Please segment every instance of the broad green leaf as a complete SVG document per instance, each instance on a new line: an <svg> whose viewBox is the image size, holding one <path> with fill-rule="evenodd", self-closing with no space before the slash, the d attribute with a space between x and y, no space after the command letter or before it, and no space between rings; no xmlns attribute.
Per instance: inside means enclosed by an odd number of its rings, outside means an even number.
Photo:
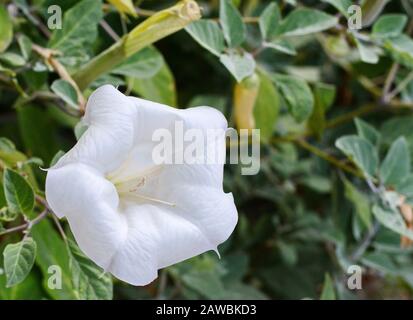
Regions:
<svg viewBox="0 0 413 320"><path fill-rule="evenodd" d="M366 227L369 228L371 227L371 215L370 202L366 195L361 192L347 179L343 179L345 190L345 196L353 205L356 212Z"/></svg>
<svg viewBox="0 0 413 320"><path fill-rule="evenodd" d="M51 86L51 90L56 94L65 102L70 106L75 109L79 109L77 92L76 91L70 83L65 80L59 79L53 82Z"/></svg>
<svg viewBox="0 0 413 320"><path fill-rule="evenodd" d="M194 39L203 47L218 57L222 53L225 47L224 35L222 31L219 27L217 22L212 21L208 20L201 20L190 23L185 29L191 36Z"/></svg>
<svg viewBox="0 0 413 320"><path fill-rule="evenodd" d="M16 53L10 52L7 52L0 54L0 62L1 62L8 66L13 67L21 67L25 65L26 63L26 61L23 56L20 55Z"/></svg>
<svg viewBox="0 0 413 320"><path fill-rule="evenodd" d="M162 67L154 77L147 79L142 79L130 78L129 80L132 84L132 90L144 98L153 101L166 104L170 106L177 106L177 96L174 77L168 65L164 62Z"/></svg>
<svg viewBox="0 0 413 320"><path fill-rule="evenodd" d="M302 122L309 118L313 110L314 106L314 98L310 88L306 82L302 80L295 77L284 75L279 74L275 74L271 77L273 81L283 96L287 104L289 112L294 118L298 122Z"/></svg>
<svg viewBox="0 0 413 320"><path fill-rule="evenodd" d="M335 7L338 11L346 17L348 17L348 8L352 5L352 1L350 0L322 0L322 1L330 4Z"/></svg>
<svg viewBox="0 0 413 320"><path fill-rule="evenodd" d="M273 49L280 52L293 56L296 55L296 51L292 44L286 40L284 39L279 39L269 42L264 42L263 45L264 47Z"/></svg>
<svg viewBox="0 0 413 320"><path fill-rule="evenodd" d="M330 193L331 191L331 181L328 179L322 176L314 175L314 174L307 177L302 178L299 182L309 188L319 193Z"/></svg>
<svg viewBox="0 0 413 320"><path fill-rule="evenodd" d="M366 253L361 260L362 263L371 268L373 268L382 272L387 273L393 274L397 274L399 270L398 266L394 263L389 255L384 253L378 252L374 252L370 253Z"/></svg>
<svg viewBox="0 0 413 320"><path fill-rule="evenodd" d="M413 231L408 228L403 218L399 212L396 212L385 209L378 205L373 205L373 213L377 220L386 227L391 230L412 240L413 240Z"/></svg>
<svg viewBox="0 0 413 320"><path fill-rule="evenodd" d="M320 296L320 300L336 300L336 297L334 285L333 281L328 273L326 273L324 282L322 292Z"/></svg>
<svg viewBox="0 0 413 320"><path fill-rule="evenodd" d="M72 283L72 274L69 267L69 255L65 244L49 220L45 219L33 227L31 233L37 244L38 250L36 258L36 263L42 271L44 281L43 286L45 290L53 299L62 300L68 300L77 299ZM57 289L50 286L48 282L53 280L52 275L60 276L60 274L54 273L57 271L61 272L61 289Z"/></svg>
<svg viewBox="0 0 413 320"><path fill-rule="evenodd" d="M121 13L129 14L130 15L134 17L138 16L137 15L134 5L132 0L106 0L110 3Z"/></svg>
<svg viewBox="0 0 413 320"><path fill-rule="evenodd" d="M18 42L20 49L21 52L24 59L27 60L30 58L32 50L32 42L30 39L30 38L23 34L18 37Z"/></svg>
<svg viewBox="0 0 413 320"><path fill-rule="evenodd" d="M408 36L404 34L395 37L386 39L383 46L387 49L394 60L406 66L406 67L413 68L413 40Z"/></svg>
<svg viewBox="0 0 413 320"><path fill-rule="evenodd" d="M310 118L308 124L311 130L320 138L325 128L326 124L326 120L325 113L331 106L334 101L336 93L336 87L331 85L322 83L317 83L314 87L314 108Z"/></svg>
<svg viewBox="0 0 413 320"><path fill-rule="evenodd" d="M268 141L272 136L276 121L278 117L280 106L280 99L279 94L277 88L273 84L267 74L263 72L259 73L260 83L258 93L253 112L255 121L255 125L257 129L260 129L260 136L262 141Z"/></svg>
<svg viewBox="0 0 413 320"><path fill-rule="evenodd" d="M70 266L72 273L72 277L73 287L75 288L76 292L81 300L110 300L113 296L113 289L112 280L110 274L106 273L87 257L83 253L77 245L73 241L69 240L68 245L68 250L70 254Z"/></svg>
<svg viewBox="0 0 413 320"><path fill-rule="evenodd" d="M36 254L36 242L31 238L25 238L21 242L7 245L3 253L4 259L4 265L7 281L6 287L11 287L23 281L31 270L33 266L35 260Z"/></svg>
<svg viewBox="0 0 413 320"><path fill-rule="evenodd" d="M281 16L279 8L277 3L273 2L266 7L262 13L259 18L259 26L262 37L265 40L271 40L277 33L277 28L281 20Z"/></svg>
<svg viewBox="0 0 413 320"><path fill-rule="evenodd" d="M290 13L283 21L276 32L285 36L298 36L305 35L322 31L328 29L337 25L338 21L337 17L335 17L318 10L305 8L299 8Z"/></svg>
<svg viewBox="0 0 413 320"><path fill-rule="evenodd" d="M1 139L0 137L0 159L5 162L5 164L9 165L11 167L15 166L18 162L23 162L27 160L27 157L22 153L16 150L15 146L14 145L11 141L7 139L2 137Z"/></svg>
<svg viewBox="0 0 413 320"><path fill-rule="evenodd" d="M388 186L395 186L400 183L403 179L409 175L411 167L410 166L410 154L406 140L404 137L399 137L391 146L384 160L381 165L380 170L380 176L383 183Z"/></svg>
<svg viewBox="0 0 413 320"><path fill-rule="evenodd" d="M220 21L223 31L224 37L230 47L236 47L240 45L244 42L245 38L246 28L242 20L242 18L239 12L233 4L231 0L220 0L220 8L219 15Z"/></svg>
<svg viewBox="0 0 413 320"><path fill-rule="evenodd" d="M363 27L367 27L371 25L376 19L380 14L386 5L390 0L365 0L362 5L361 7L362 15L362 25Z"/></svg>
<svg viewBox="0 0 413 320"><path fill-rule="evenodd" d="M231 51L231 52L223 54L219 57L221 62L227 69L233 75L237 82L241 81L245 78L253 74L256 64L254 59L251 54L245 52L241 54Z"/></svg>
<svg viewBox="0 0 413 320"><path fill-rule="evenodd" d="M33 156L39 157L45 161L45 163L49 162L53 157L56 152L60 149L58 143L57 124L47 111L34 104L27 104L17 109L19 130L22 138L25 149L25 152Z"/></svg>
<svg viewBox="0 0 413 320"><path fill-rule="evenodd" d="M4 4L0 4L0 52L4 52L7 49L11 42L13 37L13 27L12 22L6 8Z"/></svg>
<svg viewBox="0 0 413 320"><path fill-rule="evenodd" d="M401 182L396 185L396 188L397 192L410 198L413 197L413 174L410 174L404 178Z"/></svg>
<svg viewBox="0 0 413 320"><path fill-rule="evenodd" d="M225 299L234 300L265 300L269 298L263 293L254 287L252 286L246 285L240 282L235 282L237 283L232 283L225 287L225 292L223 295Z"/></svg>
<svg viewBox="0 0 413 320"><path fill-rule="evenodd" d="M223 284L216 272L207 270L203 271L194 270L183 275L182 276L182 280L185 285L194 290L200 294L204 297L208 299L225 299L225 289Z"/></svg>
<svg viewBox="0 0 413 320"><path fill-rule="evenodd" d="M358 118L354 120L357 131L358 136L370 142L372 145L377 147L379 145L381 137L380 133L372 126L363 120Z"/></svg>
<svg viewBox="0 0 413 320"><path fill-rule="evenodd" d="M378 161L378 156L376 148L372 145L369 141L354 135L345 136L338 139L335 144L338 149L339 149L359 167L364 173L370 177L374 177L377 171Z"/></svg>
<svg viewBox="0 0 413 320"><path fill-rule="evenodd" d="M46 293L42 290L41 281L40 282L41 277L37 270L33 269L27 276L24 281L8 289L6 286L7 279L5 274L0 274L0 300L39 300L46 299Z"/></svg>
<svg viewBox="0 0 413 320"><path fill-rule="evenodd" d="M371 64L375 64L379 61L379 57L377 52L377 48L371 45L368 45L364 43L360 40L355 37L354 36L354 41L355 41L359 52L361 61L367 63Z"/></svg>
<svg viewBox="0 0 413 320"><path fill-rule="evenodd" d="M9 210L14 213L19 213L30 214L34 206L34 193L32 188L28 182L20 175L16 172L9 169L5 169L3 176L3 183L5 195L7 202Z"/></svg>
<svg viewBox="0 0 413 320"><path fill-rule="evenodd" d="M152 77L159 72L163 65L163 58L159 51L153 47L146 47L131 56L119 65L114 68L111 72L112 74L129 76L134 78L147 79Z"/></svg>
<svg viewBox="0 0 413 320"><path fill-rule="evenodd" d="M375 37L385 38L386 37L394 37L400 35L405 27L407 23L407 16L403 14L385 14L378 19L374 24L372 30Z"/></svg>
<svg viewBox="0 0 413 320"><path fill-rule="evenodd" d="M64 13L63 24L61 29L56 29L53 33L49 43L49 47L61 51L64 55L64 57L70 57L82 55L85 55L85 50L96 40L98 29L97 31L98 24L102 17L102 4L100 0L82 0Z"/></svg>

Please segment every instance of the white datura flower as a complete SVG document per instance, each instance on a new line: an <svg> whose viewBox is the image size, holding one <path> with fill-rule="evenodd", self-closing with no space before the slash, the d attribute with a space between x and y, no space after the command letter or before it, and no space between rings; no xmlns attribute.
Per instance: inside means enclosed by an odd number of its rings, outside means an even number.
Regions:
<svg viewBox="0 0 413 320"><path fill-rule="evenodd" d="M195 129L205 132L210 129L227 129L227 121L219 111L210 107L198 107L182 110L137 98L125 96L112 86L106 85L97 89L90 97L82 121L88 127L75 146L68 152L48 171L46 181L46 198L53 212L60 218L66 217L75 238L82 251L98 265L118 278L133 285L145 285L156 279L158 270L210 250L214 250L231 235L237 222L237 212L232 194L223 192L223 163L169 164L156 164L152 156L153 148L160 142L153 141L154 130L162 128L174 131L174 124L177 120L183 123L184 130ZM219 150L226 139L217 139L212 142L213 147Z"/></svg>

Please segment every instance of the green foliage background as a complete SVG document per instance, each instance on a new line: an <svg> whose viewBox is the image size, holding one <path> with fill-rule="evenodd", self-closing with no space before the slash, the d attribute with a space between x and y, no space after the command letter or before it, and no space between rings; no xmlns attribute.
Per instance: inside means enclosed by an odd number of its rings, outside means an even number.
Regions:
<svg viewBox="0 0 413 320"><path fill-rule="evenodd" d="M203 8L201 20L185 11L175 12L190 2L161 1L91 0L1 0L0 8L0 137L1 191L0 196L0 299L146 299L150 298L215 299L362 299L411 298L413 287L413 213L413 179L411 164L413 145L413 4L412 0L374 1L323 0L319 1L210 0L196 2ZM64 221L60 227L48 212L43 193L45 174L39 167L47 167L74 145L82 130L77 124L83 111L84 101L93 90L103 83L111 83L127 93L181 108L209 104L223 111L232 127L261 129L261 171L255 176L241 175L240 166L227 165L225 173L224 189L233 192L239 213L239 223L232 237L220 247L221 260L210 252L160 271L159 279L146 287L133 287L103 274L77 247ZM348 268L357 264L363 269L362 290L347 290ZM50 31L46 25L52 13L47 11L52 4L63 9L63 29ZM347 10L351 4L361 4L363 29L348 30L348 20L355 16ZM62 271L62 290L53 290L50 285L51 265L59 265ZM147 19L152 28L145 43L138 25ZM175 5L175 11L164 10Z"/></svg>

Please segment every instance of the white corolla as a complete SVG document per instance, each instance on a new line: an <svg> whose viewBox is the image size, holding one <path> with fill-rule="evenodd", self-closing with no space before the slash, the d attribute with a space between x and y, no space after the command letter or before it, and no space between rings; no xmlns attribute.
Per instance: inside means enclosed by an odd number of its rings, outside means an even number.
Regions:
<svg viewBox="0 0 413 320"><path fill-rule="evenodd" d="M153 133L160 128L173 131L176 121L182 122L185 130L196 128L204 132L210 129L227 129L227 121L218 110L208 107L199 107L182 110L137 98L125 96L112 86L106 85L96 90L90 97L82 121L88 128L74 147L61 158L56 165L48 170L46 182L46 198L54 213L60 218L66 217L77 242L82 250L98 265L118 278L133 285L145 285L156 279L158 270L207 251L214 250L231 235L237 222L237 212L232 194L223 192L223 163L157 164L152 157L153 149L159 142L153 141ZM212 141L212 147L219 149L226 142L223 138Z"/></svg>

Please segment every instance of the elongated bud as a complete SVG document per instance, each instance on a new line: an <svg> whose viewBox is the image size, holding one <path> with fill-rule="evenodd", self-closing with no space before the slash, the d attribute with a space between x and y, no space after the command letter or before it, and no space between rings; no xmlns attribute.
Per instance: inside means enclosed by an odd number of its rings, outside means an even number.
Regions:
<svg viewBox="0 0 413 320"><path fill-rule="evenodd" d="M234 112L235 122L238 129L255 129L255 122L253 114L254 107L257 99L259 89L260 81L259 77L255 72L254 74L245 79L241 82L236 84L234 90Z"/></svg>
<svg viewBox="0 0 413 320"><path fill-rule="evenodd" d="M200 8L196 2L191 0L188 0L180 2L174 6L161 11L150 17L136 27L126 36L125 45L125 52L127 56L129 56L146 46L177 31L182 29L190 23L201 18Z"/></svg>
<svg viewBox="0 0 413 320"><path fill-rule="evenodd" d="M158 12L141 23L130 32L109 48L93 59L77 72L73 76L80 89L85 89L92 82L100 76L109 71L125 59L142 49L165 37L182 29L190 23L201 18L200 8L196 2L192 0L184 0L179 2L175 5L167 9Z"/></svg>

